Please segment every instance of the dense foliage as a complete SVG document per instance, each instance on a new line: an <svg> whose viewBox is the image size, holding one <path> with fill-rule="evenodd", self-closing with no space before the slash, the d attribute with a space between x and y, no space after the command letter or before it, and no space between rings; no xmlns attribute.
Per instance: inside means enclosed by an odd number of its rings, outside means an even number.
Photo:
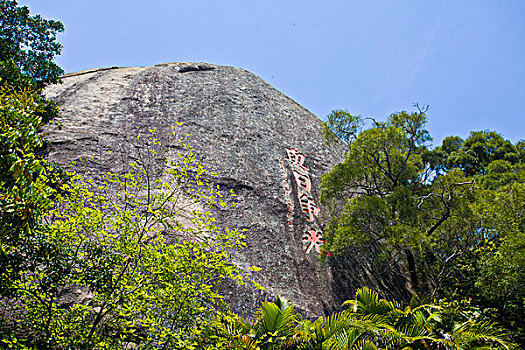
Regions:
<svg viewBox="0 0 525 350"><path fill-rule="evenodd" d="M0 242L18 237L21 232L32 230L50 204L48 191L60 177L56 169L38 156L45 142L38 133L40 128L56 113L56 106L42 97L41 89L45 84L59 81L57 76L63 72L53 61L55 55L60 54L61 46L56 40L56 34L64 29L60 22L46 20L38 16L30 16L28 7L18 7L15 0L0 0L0 193L1 215Z"/></svg>
<svg viewBox="0 0 525 350"><path fill-rule="evenodd" d="M47 162L39 158L36 154L36 150L42 147L44 141L37 131L43 124L42 117L39 112L41 111L40 97L34 92L15 92L8 88L0 87L0 226L0 252L3 256L3 244L7 242L14 244L22 232L32 232L42 215L50 206L49 193L56 177L51 168L47 167Z"/></svg>
<svg viewBox="0 0 525 350"><path fill-rule="evenodd" d="M39 89L50 83L57 83L59 75L63 73L62 69L53 61L54 57L60 54L62 47L57 41L57 34L64 30L63 24L58 21L44 19L39 15L31 16L27 7L19 7L16 0L0 0L0 81L3 83L7 82L10 86L17 89L26 88Z"/></svg>
<svg viewBox="0 0 525 350"><path fill-rule="evenodd" d="M50 349L116 349L132 343L137 348L191 348L194 328L209 319L221 308L221 298L215 287L226 278L242 283L244 274L231 262L231 252L243 246L241 232L222 230L215 226L207 205L229 205L222 199L224 194L210 186L206 180L207 172L196 160L193 152L179 147L179 159L167 161L166 156L170 151L153 134L143 142L139 142L130 150L136 160L126 172L101 174L99 178L86 180L70 173L70 181L47 194L53 197L53 203L43 222L16 238L16 245L7 240L4 245L7 263L19 262L2 268L5 287L1 298L0 329L5 344L21 343L29 348Z"/></svg>
<svg viewBox="0 0 525 350"><path fill-rule="evenodd" d="M430 134L425 129L426 118L425 110L419 109L413 113L404 112L391 115L386 122L371 121L371 126L358 133L358 127L364 124L362 119L340 111L330 115L325 132L330 139L339 136L348 142L348 153L344 162L338 165L322 178L322 201L330 207L333 219L324 235L327 240L325 248L341 255L362 253L370 259L370 252L377 252L372 258L376 263L370 264L371 268L396 263L403 273L399 286L407 284L413 293L426 293L458 303L470 302L473 313L481 313L480 318L497 319L514 331L514 338L524 343L524 329L520 319L524 313L525 295L523 291L525 266L523 238L524 230L522 215L525 205L523 195L524 163L523 142L513 144L494 132L473 132L465 141L458 137L445 138L441 146L430 149Z"/></svg>
<svg viewBox="0 0 525 350"><path fill-rule="evenodd" d="M347 309L329 316L310 321L295 312L294 305L287 300L277 297L275 302L263 302L254 318L245 319L231 314L222 315L209 327L205 329L199 343L202 347L213 346L229 349L251 349L255 350L290 349L320 350L325 349L370 349L472 349L476 348L489 349L512 349L516 346L507 340L508 334L492 322L475 322L459 310L450 307L446 308L429 301L413 298L408 304L379 298L378 294L364 287L356 291L355 299L344 302Z"/></svg>

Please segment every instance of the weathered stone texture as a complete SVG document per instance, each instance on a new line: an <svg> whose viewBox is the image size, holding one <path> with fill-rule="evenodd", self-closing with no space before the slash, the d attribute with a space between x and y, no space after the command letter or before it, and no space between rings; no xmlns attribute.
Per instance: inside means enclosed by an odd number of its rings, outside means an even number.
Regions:
<svg viewBox="0 0 525 350"><path fill-rule="evenodd" d="M244 314L251 313L258 305L258 300L279 294L295 301L297 307L310 316L323 314L334 307L331 272L319 263L315 249L305 254L301 240L309 225L298 201L298 189L287 158L286 148L293 148L305 155L304 165L309 168L313 199L318 203L319 176L343 158L344 146L329 146L323 142L321 122L311 113L256 76L242 69L204 64L182 63L169 63L146 68L116 68L86 71L63 76L63 84L47 87L46 96L60 103L62 110L55 122L46 127L45 132L51 143L49 158L64 164L80 158L91 158L96 152L125 147L126 138L133 134L135 126L151 128L161 132L178 123L183 123L181 130L186 135L186 141L193 146L203 164L208 165L220 175L212 181L227 189L232 188L238 195L236 201L240 203L235 209L215 210L220 225L246 229L247 248L239 258L240 263L247 266L256 265L263 268L253 276L266 288L265 294L248 287L227 289L226 294L236 310ZM288 223L288 205L286 201L280 158L285 167L285 173L291 192L290 198L293 202L292 230ZM100 170L109 170L119 165L109 158ZM321 225L322 213L322 208L315 225Z"/></svg>

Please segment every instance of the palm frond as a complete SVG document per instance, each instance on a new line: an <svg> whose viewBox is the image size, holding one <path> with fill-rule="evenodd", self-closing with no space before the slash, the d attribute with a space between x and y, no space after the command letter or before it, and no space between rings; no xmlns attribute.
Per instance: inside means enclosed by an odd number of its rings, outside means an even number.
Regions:
<svg viewBox="0 0 525 350"><path fill-rule="evenodd" d="M501 348L508 349L512 349L516 348L516 345L505 340L509 335L494 323L486 321L476 322L470 320L457 325L453 330L454 334L453 335L454 341L460 344L467 344L474 345L478 344L495 346Z"/></svg>
<svg viewBox="0 0 525 350"><path fill-rule="evenodd" d="M249 336L245 335L241 337L237 337L233 338L231 345L231 348L237 350L257 350L259 349L258 345L258 341L253 339Z"/></svg>
<svg viewBox="0 0 525 350"><path fill-rule="evenodd" d="M357 290L356 295L357 306L358 310L366 311L370 305L372 305L376 304L379 300L379 295L374 291L366 287L364 287Z"/></svg>
<svg viewBox="0 0 525 350"><path fill-rule="evenodd" d="M377 346L370 340L366 339L362 339L353 344L352 348L350 348L348 349L355 350L377 350Z"/></svg>
<svg viewBox="0 0 525 350"><path fill-rule="evenodd" d="M334 335L327 341L326 346L328 349L333 350L345 350L348 342L348 334L343 330L344 331L338 333Z"/></svg>

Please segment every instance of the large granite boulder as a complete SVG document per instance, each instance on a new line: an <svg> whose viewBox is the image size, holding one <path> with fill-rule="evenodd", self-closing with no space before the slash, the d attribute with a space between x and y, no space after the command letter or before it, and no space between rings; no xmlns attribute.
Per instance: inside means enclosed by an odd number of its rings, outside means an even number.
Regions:
<svg viewBox="0 0 525 350"><path fill-rule="evenodd" d="M318 194L319 177L344 157L345 149L343 145L327 145L322 138L322 125L318 118L259 78L247 71L230 67L190 63L168 63L152 67L96 69L65 75L61 84L48 87L45 92L47 97L58 102L61 107L60 115L43 130L51 144L48 158L63 164L83 158L90 158L101 150L122 149L128 135L132 135L136 126L154 129L161 133L172 125L182 122L181 131L186 135L186 141L194 147L201 162L220 175L211 180L223 188L235 190L238 206L227 210L217 208L215 214L220 225L246 230L247 249L237 258L242 265L255 265L262 268L253 277L267 289L263 293L251 287L235 287L223 286L226 298L240 314L251 314L261 300L277 295L289 298L308 316L318 316L331 311L336 307L332 274L329 266L319 263L319 248L322 243L322 227L325 213L319 205ZM101 172L119 166L109 158L98 164Z"/></svg>

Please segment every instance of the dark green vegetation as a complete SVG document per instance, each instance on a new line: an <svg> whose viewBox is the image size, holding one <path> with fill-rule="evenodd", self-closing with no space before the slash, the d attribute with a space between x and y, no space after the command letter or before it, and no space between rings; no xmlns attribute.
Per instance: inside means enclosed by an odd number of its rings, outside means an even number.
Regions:
<svg viewBox="0 0 525 350"><path fill-rule="evenodd" d="M322 201L331 208L332 220L324 233L328 243L324 248L340 256L347 254L362 254L368 258L373 251L370 274L379 273L395 260L400 271L399 285L408 285L412 293L423 293L469 309L472 315L481 320L497 320L511 330L515 340L525 344L525 327L522 319L525 314L525 243L523 214L525 209L525 162L524 141L513 144L496 133L487 131L472 132L466 140L456 137L447 137L439 147L429 149L430 135L425 129L425 110L418 109L416 113L395 113L385 122L370 120L370 126L359 133L364 124L362 119L340 111L329 116L325 134L330 138L338 136L348 144L349 149L345 160L322 178Z"/></svg>
<svg viewBox="0 0 525 350"><path fill-rule="evenodd" d="M215 287L226 278L242 283L245 275L231 261L230 251L242 248L242 236L238 231L221 230L214 225L208 209L203 203L226 205L221 193L210 187L204 178L206 171L195 159L194 153L189 150L182 154L180 163L166 162L160 172L156 167L163 164L167 150L153 134L132 149L138 161L123 173L108 173L94 179L85 180L71 173L68 181L55 190L47 188L46 192L53 200L42 219L27 230L21 228L3 241L3 251L0 330L4 344L13 347L47 349L117 349L132 344L146 349L169 348L191 348L194 329L215 315L223 306Z"/></svg>
<svg viewBox="0 0 525 350"><path fill-rule="evenodd" d="M57 82L58 76L64 72L53 60L56 55L60 54L62 46L56 39L57 34L65 30L61 22L43 19L40 15L30 16L28 7L17 7L17 0L1 0L0 5L0 77L2 82L8 82L13 88L41 88L47 84Z"/></svg>
<svg viewBox="0 0 525 350"><path fill-rule="evenodd" d="M490 322L475 322L469 319L459 310L440 306L414 297L407 305L394 301L382 299L374 292L365 287L357 291L355 299L345 302L346 310L326 317L321 317L312 322L303 318L295 312L293 305L284 299L277 298L274 303L264 302L258 311L255 319L244 319L234 315L223 315L202 332L201 346L220 346L230 349L330 349L457 349L490 348L513 348L512 344L507 343L504 339L507 334Z"/></svg>
<svg viewBox="0 0 525 350"><path fill-rule="evenodd" d="M24 7L17 7L16 1L1 0L0 5L0 107L1 113L0 118L0 173L1 195L0 242L11 241L14 245L21 232L32 231L50 205L48 190L55 187L60 175L37 155L44 145L44 139L37 133L45 121L51 118L56 111L56 106L43 98L40 92L45 84L57 81L59 75L62 71L53 61L54 56L60 52L61 45L56 42L56 33L62 30L62 23L44 20L38 16L33 17L29 15L29 10ZM1 252L5 253L2 245Z"/></svg>
<svg viewBox="0 0 525 350"><path fill-rule="evenodd" d="M27 7L17 7L16 1L1 0L0 5L0 162L0 183L1 187L0 200L0 242L11 241L14 245L21 232L32 231L50 205L48 190L55 187L61 176L60 172L37 156L44 146L44 140L38 133L39 128L56 113L56 105L46 100L40 94L41 90L46 84L56 82L62 71L53 61L54 56L60 53L61 46L56 40L56 34L63 30L62 23L44 20L39 16L30 16ZM5 257L3 244L0 253Z"/></svg>
<svg viewBox="0 0 525 350"><path fill-rule="evenodd" d="M320 349L325 348L340 349L435 349L510 348L506 334L487 319L500 319L520 337L519 315L523 313L523 229L520 210L523 206L522 170L523 148L489 133L474 134L466 141L450 137L439 149L427 150L424 113L401 114L358 134L358 119L339 111L328 125L349 145L349 158L324 178L324 198L333 208L344 207L343 215L331 222L328 248L343 255L352 244L378 244L382 249L377 258L381 263L393 255L404 258L405 277L414 293L426 289L447 301L440 304L415 298L406 304L385 300L366 288L358 290L355 299L347 302L348 310L312 321L303 319L288 301L278 298L275 303L264 302L254 319L244 319L228 311L215 287L226 278L243 284L248 274L233 264L230 253L243 247L241 232L216 228L208 205L231 206L228 196L206 182L207 171L174 133L167 142L152 130L137 130L137 137L128 149L137 161L117 173L105 173L89 179L66 171L46 161L42 155L45 142L38 130L52 117L56 107L41 96L42 87L57 80L61 71L52 60L61 51L55 35L63 29L61 23L30 16L27 8L17 7L15 1L1 0L0 93L0 347L16 349ZM166 161L171 150L165 144L176 145L180 160ZM353 192L361 196L348 200Z"/></svg>

